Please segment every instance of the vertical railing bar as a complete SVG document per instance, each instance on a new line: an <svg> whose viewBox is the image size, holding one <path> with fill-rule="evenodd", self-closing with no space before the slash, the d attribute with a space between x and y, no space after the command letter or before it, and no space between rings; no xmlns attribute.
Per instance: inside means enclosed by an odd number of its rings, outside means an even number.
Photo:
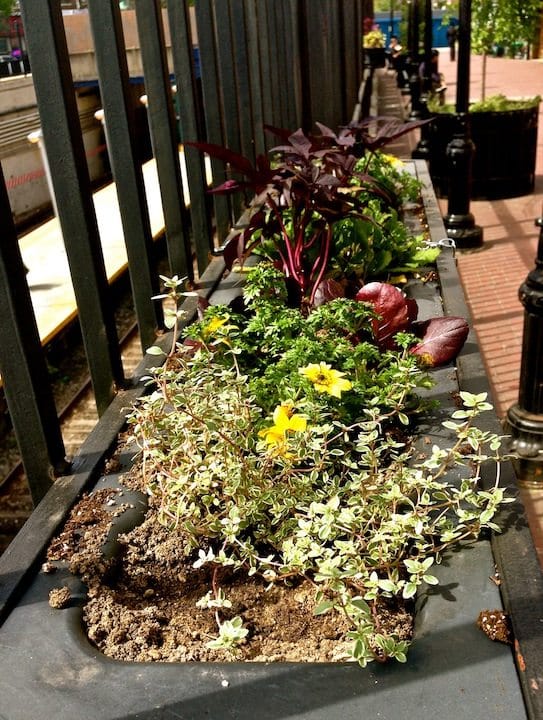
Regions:
<svg viewBox="0 0 543 720"><path fill-rule="evenodd" d="M177 88L180 139L181 143L204 139L199 137L196 98L197 93L194 74L192 42L188 9L185 2L168 3L168 14L172 45L172 55ZM203 157L199 151L192 147L184 145L184 153L190 197L190 208L193 236L199 273L203 272L209 261L209 251L213 249L212 233L206 194L207 190Z"/></svg>
<svg viewBox="0 0 543 720"><path fill-rule="evenodd" d="M179 146L166 51L161 9L159 0L139 0L136 4L136 17L148 104L147 109L153 149L156 162L164 215L167 246L171 274L193 278L192 254L190 244L189 224L190 220L185 206L179 157Z"/></svg>
<svg viewBox="0 0 543 720"><path fill-rule="evenodd" d="M245 0L245 8L247 48L250 83L251 109L254 135L254 147L256 156L264 154L266 150L266 146L263 125L263 112L262 103L263 93L261 67L261 46L259 40L259 31L257 9L254 0Z"/></svg>
<svg viewBox="0 0 543 720"><path fill-rule="evenodd" d="M301 98L301 113L302 127L306 130L311 128L311 96L309 60L309 21L307 5L308 0L298 0L298 31L300 54L300 76Z"/></svg>
<svg viewBox="0 0 543 720"><path fill-rule="evenodd" d="M342 27L340 17L341 12L339 0L329 0L328 22L329 36L329 41L326 48L329 72L327 85L330 93L330 104L331 112L327 121L334 129L341 123L347 120L344 111L344 96L345 88L343 71L344 67L343 60L340 52L342 45Z"/></svg>
<svg viewBox="0 0 543 720"><path fill-rule="evenodd" d="M66 472L65 450L31 299L3 175L0 164L0 219L3 230L0 245L0 306L2 310L2 321L0 325L0 368L4 392L34 505L39 502L53 483L55 473Z"/></svg>
<svg viewBox="0 0 543 720"><path fill-rule="evenodd" d="M356 31L357 62L356 66L357 70L356 80L357 82L357 86L360 86L362 79L364 70L363 65L363 59L360 40L361 34L361 28L363 27L364 11L364 0L356 0L356 6L357 14L356 23L357 33Z"/></svg>
<svg viewBox="0 0 543 720"><path fill-rule="evenodd" d="M340 73L341 65L338 55L337 27L337 6L328 0L322 0L317 5L306 1L305 6L306 39L307 57L304 63L304 81L307 85L308 101L309 106L306 120L313 125L316 120L333 127L340 122L341 108L338 109L338 94L333 86L341 83Z"/></svg>
<svg viewBox="0 0 543 720"><path fill-rule="evenodd" d="M55 0L22 0L21 8L35 89L59 216L75 292L85 348L98 411L101 415L114 397L116 384L123 382L122 366L113 315L113 311L104 263L74 91L66 40L59 3Z"/></svg>
<svg viewBox="0 0 543 720"><path fill-rule="evenodd" d="M359 0L353 4L352 11L352 15L348 16L345 21L346 31L346 43L352 48L345 54L351 57L349 61L351 76L349 95L346 110L346 119L351 119L358 97L358 93L361 81L360 66L360 33L358 29L360 27L361 19L359 11ZM350 3L344 1L344 5L350 8Z"/></svg>
<svg viewBox="0 0 543 720"><path fill-rule="evenodd" d="M257 13L260 66L262 89L262 113L263 123L269 125L279 125L274 111L275 97L272 91L272 85L270 55L268 11L266 0L257 0ZM275 141L268 133L265 137L266 146L268 149L274 145Z"/></svg>
<svg viewBox="0 0 543 720"><path fill-rule="evenodd" d="M233 55L235 74L236 93L238 108L238 120L241 152L254 163L255 157L254 131L251 112L251 91L249 73L248 38L244 8L244 0L230 0L230 14L232 31Z"/></svg>
<svg viewBox="0 0 543 720"><path fill-rule="evenodd" d="M274 4L275 14L276 48L278 65L278 69L281 77L284 78L289 70L286 61L287 56L284 19L284 0L279 0ZM288 108L288 80L280 83L279 88L281 115L281 126L293 131L297 128L290 127Z"/></svg>
<svg viewBox="0 0 543 720"><path fill-rule="evenodd" d="M129 263L129 272L135 309L143 352L155 342L157 328L161 323L160 304L152 300L158 289L158 279L153 260L152 234L141 165L137 160L136 141L131 123L128 67L121 20L121 12L117 4L106 0L89 0L88 5L90 21L94 40L95 56L105 117L105 129L109 158L115 182Z"/></svg>
<svg viewBox="0 0 543 720"><path fill-rule="evenodd" d="M217 73L212 0L198 0L195 5L202 83L202 90L204 106L206 130L208 142L220 145L224 144L222 124L223 112ZM231 227L231 218L229 204L226 196L214 195L215 222L217 238L220 245L226 237ZM211 157L211 168L214 185L222 183L226 178L226 172L223 162Z"/></svg>
<svg viewBox="0 0 543 720"><path fill-rule="evenodd" d="M218 73L224 111L223 123L225 139L225 143L228 148L237 152L241 152L239 129L237 122L238 107L237 103L234 61L230 14L229 10L230 0L215 0L214 6L215 10L216 26L219 31L216 34L217 61Z"/></svg>
<svg viewBox="0 0 543 720"><path fill-rule="evenodd" d="M293 28L291 12L291 4L290 0L283 0L282 5L282 18L284 30L283 36L284 40L283 42L285 58L285 64L287 71L285 74L286 79L285 90L287 95L286 114L287 127L296 130L299 126L297 119L296 106L295 85L294 81L295 77L296 58L295 54L296 44L293 35Z"/></svg>
<svg viewBox="0 0 543 720"><path fill-rule="evenodd" d="M303 95L301 71L302 55L302 47L299 10L300 0L290 0L290 8L292 32L293 56L294 56L293 79L296 108L296 127L303 127Z"/></svg>
<svg viewBox="0 0 543 720"><path fill-rule="evenodd" d="M291 129L287 127L284 115L284 104L285 100L284 85L284 70L283 59L280 48L280 28L278 16L280 0L269 5L269 12L268 16L270 45L270 56L272 79L273 83L273 71L276 73L274 90L275 100L274 107L276 119L275 124L282 128Z"/></svg>
<svg viewBox="0 0 543 720"><path fill-rule="evenodd" d="M215 35L218 74L223 111L223 125L225 144L228 148L236 152L241 152L240 131L238 122L239 112L235 71L230 10L230 0L215 0L214 5L215 18L217 31ZM241 215L241 198L238 193L231 197L231 204L235 220Z"/></svg>
<svg viewBox="0 0 543 720"><path fill-rule="evenodd" d="M286 49L284 19L284 0L277 0L274 4L275 15L276 51L277 55L276 60L278 72L282 80L279 86L280 103L281 111L281 126L290 130L294 130L297 128L292 128L289 123L288 116L288 81L286 78L287 67L286 60Z"/></svg>

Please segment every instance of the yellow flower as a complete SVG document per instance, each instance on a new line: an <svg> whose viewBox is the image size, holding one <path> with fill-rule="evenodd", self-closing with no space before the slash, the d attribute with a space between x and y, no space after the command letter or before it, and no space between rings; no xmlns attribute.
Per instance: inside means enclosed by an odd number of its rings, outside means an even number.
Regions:
<svg viewBox="0 0 543 720"><path fill-rule="evenodd" d="M279 450L285 447L287 432L304 432L307 428L307 421L305 417L295 414L292 403L284 403L275 408L273 415L273 425L260 431L259 436L265 439L267 444Z"/></svg>
<svg viewBox="0 0 543 720"><path fill-rule="evenodd" d="M298 371L309 379L313 384L316 392L327 393L335 397L340 398L342 392L352 389L352 383L348 380L344 378L344 373L333 369L329 364L322 362L318 364L310 364Z"/></svg>
<svg viewBox="0 0 543 720"><path fill-rule="evenodd" d="M284 403L274 409L273 420L276 427L281 429L285 432L289 431L298 432L304 432L307 427L307 421L304 416L295 414L292 403Z"/></svg>
<svg viewBox="0 0 543 720"><path fill-rule="evenodd" d="M384 153L380 153L381 159L388 163L393 167L398 170L402 169L405 165L403 161L397 157L393 155Z"/></svg>
<svg viewBox="0 0 543 720"><path fill-rule="evenodd" d="M227 318L221 318L216 316L212 318L202 330L202 335L204 338L208 338L216 333L217 330L221 327L227 322Z"/></svg>

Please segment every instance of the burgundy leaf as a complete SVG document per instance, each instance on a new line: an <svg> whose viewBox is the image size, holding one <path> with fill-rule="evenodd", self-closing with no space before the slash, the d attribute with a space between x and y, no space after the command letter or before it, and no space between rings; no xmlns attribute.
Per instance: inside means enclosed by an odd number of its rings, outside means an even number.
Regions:
<svg viewBox="0 0 543 720"><path fill-rule="evenodd" d="M421 338L421 342L411 349L412 353L422 357L429 366L436 366L446 364L457 356L467 337L469 330L468 324L464 318L453 316L445 316L431 319L425 322L417 323L413 326L413 331Z"/></svg>
<svg viewBox="0 0 543 720"><path fill-rule="evenodd" d="M202 152L229 164L232 168L248 177L252 177L255 171L250 161L246 157L223 146L211 143L201 142L186 142L185 144L196 148Z"/></svg>
<svg viewBox="0 0 543 720"><path fill-rule="evenodd" d="M183 342L183 346L185 354L190 357L194 356L196 352L204 347L202 341L196 340L189 338L185 338Z"/></svg>
<svg viewBox="0 0 543 720"><path fill-rule="evenodd" d="M331 174L322 174L317 178L316 183L318 185L333 187L337 187L342 186L342 182L335 176Z"/></svg>
<svg viewBox="0 0 543 720"><path fill-rule="evenodd" d="M402 292L396 287L387 283L371 282L361 288L355 296L356 300L371 303L376 313L379 317L372 320L372 325L375 338L379 344L385 347L394 347L393 334L408 328L412 311L413 312L411 304Z"/></svg>
<svg viewBox="0 0 543 720"><path fill-rule="evenodd" d="M258 156L256 168L248 158L223 146L204 142L188 142L185 144L194 147L200 151L207 154L212 157L220 160L229 165L231 170L245 176L247 181L228 180L217 188L211 191L220 194L224 194L231 193L244 188L253 188L257 193L262 191L272 181L275 176L275 172L271 170L269 161L266 161L263 156Z"/></svg>
<svg viewBox="0 0 543 720"><path fill-rule="evenodd" d="M409 324L413 323L417 320L418 314L418 305L415 299L411 298L406 298L408 317Z"/></svg>
<svg viewBox="0 0 543 720"><path fill-rule="evenodd" d="M381 148L403 135L432 121L432 118L408 122L404 122L397 118L383 116L367 118L359 123L353 123L348 126L354 132L360 132L364 145L369 149L374 151ZM367 131L372 129L372 135Z"/></svg>
<svg viewBox="0 0 543 720"><path fill-rule="evenodd" d="M289 136L289 141L296 151L300 153L304 157L308 157L310 152L313 145L311 141L305 134L301 128L297 130Z"/></svg>
<svg viewBox="0 0 543 720"><path fill-rule="evenodd" d="M345 288L341 283L333 279L327 279L320 282L315 292L313 303L315 307L322 305L337 298L345 297Z"/></svg>
<svg viewBox="0 0 543 720"><path fill-rule="evenodd" d="M208 192L215 194L228 194L236 192L245 187L247 187L247 183L236 181L238 180L228 180L223 183L215 188L211 188Z"/></svg>
<svg viewBox="0 0 543 720"><path fill-rule="evenodd" d="M275 135L280 138L281 138L283 142L287 142L289 138L293 131L286 129L282 128L278 128L268 124L264 124L264 129L268 132Z"/></svg>
<svg viewBox="0 0 543 720"><path fill-rule="evenodd" d="M197 311L199 319L202 320L204 315L205 310L211 305L207 297L198 294L197 307Z"/></svg>
<svg viewBox="0 0 543 720"><path fill-rule="evenodd" d="M354 143L354 136L348 130L344 129L337 135L328 127L316 121L316 125L320 131L323 136L333 139L338 145L342 146L351 147Z"/></svg>
<svg viewBox="0 0 543 720"><path fill-rule="evenodd" d="M237 233L227 240L223 249L223 259L228 270L231 270L234 262L242 257L244 249L244 243L242 237L242 233Z"/></svg>

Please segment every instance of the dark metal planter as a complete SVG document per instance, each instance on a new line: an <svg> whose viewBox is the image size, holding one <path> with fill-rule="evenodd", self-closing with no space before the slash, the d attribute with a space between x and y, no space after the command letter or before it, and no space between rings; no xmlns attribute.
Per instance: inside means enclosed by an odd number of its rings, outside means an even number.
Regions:
<svg viewBox="0 0 543 720"><path fill-rule="evenodd" d="M110 720L182 718L186 720L218 719L259 720L302 719L307 720L359 720L382 717L388 720L450 718L514 720L542 717L543 705L538 692L541 663L543 583L521 503L510 504L500 520L508 529L504 534L451 554L437 570L442 584L419 595L416 634L407 664L373 665L364 670L350 664L166 663L124 663L106 659L86 641L81 628L79 602L85 593L79 581L64 571L49 576L38 569L46 546L79 492L97 480L99 464L122 424L122 409L138 395L138 388L132 388L104 418L84 446L73 477L57 482L0 561L0 674L1 720L24 720L35 716L43 720ZM444 438L441 423L455 408L453 394L460 386L472 392L487 390L487 382L475 339L470 336L456 367L438 369L433 395L442 402L439 411L427 418L421 432L432 443ZM468 315L451 250L444 250L438 263L439 283L415 284L412 289L423 315L435 315L443 306L446 314ZM491 642L474 624L480 610L501 608L499 589L491 580L498 567L504 604L511 614L518 643L517 648ZM424 195L430 232L436 241L446 237L429 178L421 162L416 165L425 185ZM49 608L48 591L63 584L71 588L74 605L62 611ZM209 294L215 288L222 267L218 261L204 280ZM237 278L229 276L218 294L223 302L236 290ZM505 465L503 481L516 496L511 468ZM487 430L499 431L495 417L489 417ZM515 664L522 654L525 667L518 677Z"/></svg>
<svg viewBox="0 0 543 720"><path fill-rule="evenodd" d="M385 67L386 61L385 48L363 48L364 65L374 68L381 68Z"/></svg>
<svg viewBox="0 0 543 720"><path fill-rule="evenodd" d="M470 114L471 124L471 136L475 146L472 170L472 199L496 199L520 196L533 192L535 179L535 167L539 108L535 107L501 112L475 112ZM430 149L429 162L431 175L437 195L446 198L448 191L448 177L449 173L446 149L452 138L457 122L456 114L436 113L428 131Z"/></svg>

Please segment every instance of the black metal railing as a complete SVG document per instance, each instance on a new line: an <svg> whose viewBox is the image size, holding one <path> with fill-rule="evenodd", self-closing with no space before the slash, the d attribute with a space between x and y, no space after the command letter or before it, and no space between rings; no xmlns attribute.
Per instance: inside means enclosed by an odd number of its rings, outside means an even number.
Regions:
<svg viewBox="0 0 543 720"><path fill-rule="evenodd" d="M208 196L202 156L190 147L184 148L191 207L184 202L179 159L179 142L202 140L226 145L253 158L271 146L263 124L293 129L312 126L317 120L333 127L348 121L357 98L362 69L359 48L363 14L362 0L198 0L192 9L186 0L171 1L165 11L158 0L140 0L135 4L151 141L161 195L168 261L171 274L185 275L202 274L211 256L217 253L240 207L231 207L223 196ZM79 120L60 0L19 0L56 205L74 287L91 380L99 413L104 413L125 381ZM41 500L56 475L67 472L64 448L4 180L0 172L0 293L4 315L0 327L0 373L34 502ZM157 279L149 218L130 97L130 83L121 12L113 0L88 0L88 18L92 31L99 86L104 110L109 159L117 190L135 309L143 348L152 343L162 318L151 298L156 292ZM225 177L224 164L210 161L214 184ZM199 49L199 68L195 68L193 46ZM174 82L177 87L176 108L171 94ZM171 52L168 56L166 38L171 38Z"/></svg>

